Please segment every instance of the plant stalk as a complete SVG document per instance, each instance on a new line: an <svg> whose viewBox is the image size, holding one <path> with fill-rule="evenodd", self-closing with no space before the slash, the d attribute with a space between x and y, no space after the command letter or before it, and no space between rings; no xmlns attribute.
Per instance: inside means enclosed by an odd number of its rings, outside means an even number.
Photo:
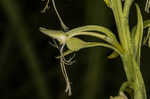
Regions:
<svg viewBox="0 0 150 99"><path fill-rule="evenodd" d="M131 83L132 83L133 86L126 86L132 89L133 91L133 99L147 99L146 93L146 89L144 83L144 79L143 81L142 75L141 73L139 63L138 65L133 55L131 54L125 54L122 58L124 69L127 77L127 81Z"/></svg>
<svg viewBox="0 0 150 99"><path fill-rule="evenodd" d="M132 45L134 45L131 39L131 33L129 27L129 16L130 8L134 0L125 0L124 8L122 5L121 0L112 0L112 8L116 23L118 31L121 44L124 49L124 53L123 56L121 56L123 64L124 69L127 77L127 82L130 83L130 84L125 87L128 88L132 89L133 93L131 97L133 99L147 99L145 86L144 83L140 69L140 61L139 63L136 59L136 56L134 52L135 47ZM141 54L140 52L139 54ZM124 89L123 91L125 91Z"/></svg>

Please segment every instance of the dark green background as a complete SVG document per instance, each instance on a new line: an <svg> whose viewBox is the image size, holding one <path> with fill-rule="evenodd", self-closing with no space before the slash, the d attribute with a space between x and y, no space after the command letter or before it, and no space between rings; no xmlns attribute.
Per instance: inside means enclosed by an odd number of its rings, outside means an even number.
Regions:
<svg viewBox="0 0 150 99"><path fill-rule="evenodd" d="M72 83L72 89L73 95L69 97L64 93L65 87L65 82L62 75L59 64L59 60L55 58L59 53L57 49L51 46L48 42L53 40L38 31L40 26L52 29L61 29L59 22L51 3L50 8L46 13L42 14L41 15L40 10L44 7L45 3L39 0L1 0L0 3L0 69L0 99L109 99L109 96L114 95L116 96L121 84L126 80L125 74L123 70L122 65L120 58L118 58L111 60L107 59L107 57L112 51L108 49L99 47L84 49L76 53L75 61L77 61L72 65L67 67L68 73ZM111 10L105 5L103 0L55 0L57 8L65 23L70 29L77 27L91 24L98 25L106 26L116 33L116 29L113 16ZM142 48L141 63L141 68L143 76L145 81L148 97L149 99L150 87L150 79L149 75L150 67L149 59L150 53L150 48L144 47ZM136 13L133 5L130 16L130 23L132 27L136 22ZM150 15L147 14L143 11L145 3L143 0L137 0L142 10L144 20L149 19ZM93 41L97 39L92 38ZM87 37L82 37L85 39Z"/></svg>

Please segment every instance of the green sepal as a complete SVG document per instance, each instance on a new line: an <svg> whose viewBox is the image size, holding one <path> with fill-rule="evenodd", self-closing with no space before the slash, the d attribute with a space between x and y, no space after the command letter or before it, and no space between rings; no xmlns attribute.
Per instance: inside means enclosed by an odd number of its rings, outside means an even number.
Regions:
<svg viewBox="0 0 150 99"><path fill-rule="evenodd" d="M87 42L80 39L76 37L75 37L68 39L66 42L66 43L68 50L64 52L63 53L64 56L68 55L74 52L76 52L82 49L92 47L100 46L104 47L109 48L115 51L116 55L118 52L118 56L119 54L122 55L122 53L116 48L111 45L107 44L108 43L98 42ZM60 56L55 57L58 58L60 58Z"/></svg>
<svg viewBox="0 0 150 99"><path fill-rule="evenodd" d="M57 30L48 29L41 27L38 29L44 34L54 39L57 39L58 40L60 44L62 44L66 42L67 36L63 31Z"/></svg>

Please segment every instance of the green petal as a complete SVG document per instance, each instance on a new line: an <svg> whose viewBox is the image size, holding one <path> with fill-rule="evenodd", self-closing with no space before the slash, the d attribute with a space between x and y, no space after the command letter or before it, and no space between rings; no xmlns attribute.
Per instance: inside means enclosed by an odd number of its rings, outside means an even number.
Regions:
<svg viewBox="0 0 150 99"><path fill-rule="evenodd" d="M68 39L66 43L67 46L69 50L75 51L79 51L80 49L92 47L100 46L112 49L114 50L121 55L122 55L122 52L113 46L109 44L101 42L87 42L75 37Z"/></svg>
<svg viewBox="0 0 150 99"><path fill-rule="evenodd" d="M114 40L115 42L119 41L116 39L116 37L112 31L107 28L103 27L104 26L92 25L86 25L88 26L84 26L73 29L66 33L69 35L74 35L75 33L82 32L101 32L98 34L103 34Z"/></svg>

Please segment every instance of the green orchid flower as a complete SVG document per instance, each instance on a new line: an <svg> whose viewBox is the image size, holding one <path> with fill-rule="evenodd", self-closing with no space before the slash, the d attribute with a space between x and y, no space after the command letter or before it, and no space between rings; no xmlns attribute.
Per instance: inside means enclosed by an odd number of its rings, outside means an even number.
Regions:
<svg viewBox="0 0 150 99"><path fill-rule="evenodd" d="M67 29L58 13L53 0L52 0L56 12L61 24L63 31L61 30L56 30L48 29L41 27L40 26L40 31L46 35L58 41L59 43L60 49L59 47L60 54L57 58L61 59L60 60L60 64L63 75L66 82L66 88L65 92L67 92L69 96L70 95L72 94L71 89L70 81L66 71L65 65L67 65L72 62L72 58L69 60L65 60L65 56L78 51L85 48L95 47L97 46L109 48L113 50L112 54L107 57L111 59L118 57L119 55L123 63L123 67L126 74L127 80L121 86L119 92L119 96L114 97L110 97L110 99L128 99L124 92L130 94L131 91L133 91L132 95L132 99L147 99L146 90L143 78L141 73L140 68L141 49L142 45L148 43L149 48L150 46L150 20L143 21L142 15L139 7L138 4L135 4L136 9L137 13L137 23L130 31L129 20L130 9L135 0L104 0L107 6L110 7L113 13L117 28L118 34L119 39L117 39L115 33L114 33L109 29L105 27L96 25L90 25L79 27L69 30ZM91 42L85 41L79 38L80 35L87 36L88 36L92 38L94 37L101 40L102 41L96 42ZM148 0L147 1L145 10L148 12L149 10L150 1ZM145 39L144 36L144 29L148 29ZM67 48L67 50L64 50L65 45ZM144 42L143 40L144 37Z"/></svg>

